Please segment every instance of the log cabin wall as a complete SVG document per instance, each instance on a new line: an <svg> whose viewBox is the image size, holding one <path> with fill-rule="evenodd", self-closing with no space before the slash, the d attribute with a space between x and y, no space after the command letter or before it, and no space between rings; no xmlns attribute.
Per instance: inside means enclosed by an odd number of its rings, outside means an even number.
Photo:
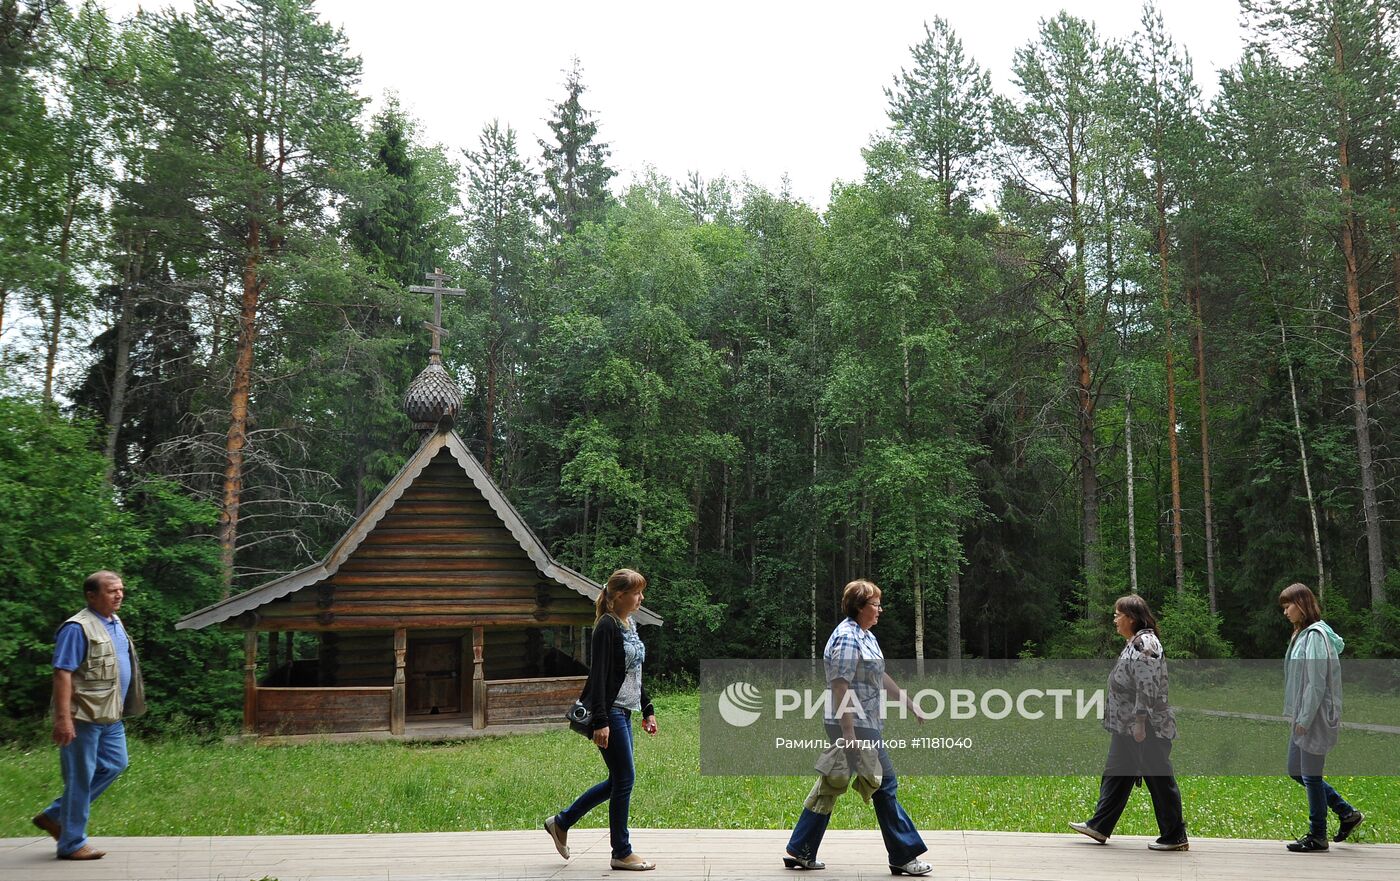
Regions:
<svg viewBox="0 0 1400 881"><path fill-rule="evenodd" d="M406 627L410 630L466 628L476 625L522 631L532 627L592 624L593 602L570 589L545 579L447 449L443 449L406 490L330 578L260 607L256 630L361 631ZM489 665L495 653L488 638L485 656Z"/></svg>

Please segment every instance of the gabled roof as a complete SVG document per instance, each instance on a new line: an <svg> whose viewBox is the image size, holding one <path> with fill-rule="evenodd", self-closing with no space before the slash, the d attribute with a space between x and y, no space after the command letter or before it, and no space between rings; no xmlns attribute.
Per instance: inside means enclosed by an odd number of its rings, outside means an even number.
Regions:
<svg viewBox="0 0 1400 881"><path fill-rule="evenodd" d="M176 623L176 629L200 629L229 619L322 581L333 575L442 449L448 450L541 575L592 600L602 592L602 586L572 569L555 561L455 431L438 431L423 443L401 470L355 522L321 562L288 574L250 590L189 614ZM660 625L664 619L642 606L634 615L640 623Z"/></svg>

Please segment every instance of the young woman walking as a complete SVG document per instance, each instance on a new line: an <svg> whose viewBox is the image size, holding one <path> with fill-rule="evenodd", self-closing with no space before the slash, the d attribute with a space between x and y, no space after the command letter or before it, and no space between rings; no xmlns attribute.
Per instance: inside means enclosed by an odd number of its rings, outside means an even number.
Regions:
<svg viewBox="0 0 1400 881"><path fill-rule="evenodd" d="M642 715L642 727L650 736L658 733L654 710L641 678L645 649L631 616L643 604L646 579L633 569L620 569L612 573L596 602L597 617L591 640L589 677L580 699L592 712L593 741L601 752L609 777L588 789L563 811L545 820L544 826L560 855L568 860L567 831L598 805L608 801L612 868L622 870L652 870L656 866L632 851L628 828L630 797L635 777L631 720L634 713Z"/></svg>
<svg viewBox="0 0 1400 881"><path fill-rule="evenodd" d="M1289 851L1299 853L1326 852L1329 848L1327 840L1327 813L1329 808L1339 815L1339 829L1333 841L1342 842L1364 821L1364 815L1345 801L1322 777L1325 756L1337 743L1341 721L1341 676L1339 654L1345 643L1322 619L1320 607L1314 593L1304 585L1296 582L1283 590L1278 598L1281 609L1294 628L1285 655L1285 715L1291 723L1287 763L1288 775L1307 790L1310 832L1286 846Z"/></svg>

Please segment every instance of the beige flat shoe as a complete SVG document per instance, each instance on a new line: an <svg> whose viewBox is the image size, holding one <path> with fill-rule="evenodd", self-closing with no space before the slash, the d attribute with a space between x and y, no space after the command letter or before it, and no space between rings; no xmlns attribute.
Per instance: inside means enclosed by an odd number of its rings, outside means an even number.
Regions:
<svg viewBox="0 0 1400 881"><path fill-rule="evenodd" d="M567 830L558 827L555 817L549 817L544 822L544 828L550 836L559 854L567 861L570 857L570 850L567 844Z"/></svg>
<svg viewBox="0 0 1400 881"><path fill-rule="evenodd" d="M612 858L610 863L611 868L615 869L637 871L643 871L652 870L656 868L655 864L647 861L634 853L623 859Z"/></svg>

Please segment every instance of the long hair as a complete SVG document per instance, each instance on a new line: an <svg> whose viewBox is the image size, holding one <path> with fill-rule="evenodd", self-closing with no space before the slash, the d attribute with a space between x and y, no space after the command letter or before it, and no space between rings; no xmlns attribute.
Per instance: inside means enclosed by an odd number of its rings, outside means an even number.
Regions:
<svg viewBox="0 0 1400 881"><path fill-rule="evenodd" d="M1132 620L1134 633L1147 629L1157 632L1158 624L1147 602L1140 596L1136 594L1130 594L1119 598L1114 605L1115 610L1123 614ZM1159 639L1161 634L1158 632Z"/></svg>
<svg viewBox="0 0 1400 881"><path fill-rule="evenodd" d="M1294 583L1283 589L1278 599L1281 608L1291 603L1297 606L1303 614L1303 620L1295 625L1294 634L1299 633L1303 629L1317 622L1322 620L1322 613L1316 597L1308 587L1301 583Z"/></svg>
<svg viewBox="0 0 1400 881"><path fill-rule="evenodd" d="M645 589L648 580L634 569L623 568L615 571L609 576L603 591L599 593L595 601L595 609L596 613L595 622L611 612L613 602L619 594L626 592L636 592Z"/></svg>

